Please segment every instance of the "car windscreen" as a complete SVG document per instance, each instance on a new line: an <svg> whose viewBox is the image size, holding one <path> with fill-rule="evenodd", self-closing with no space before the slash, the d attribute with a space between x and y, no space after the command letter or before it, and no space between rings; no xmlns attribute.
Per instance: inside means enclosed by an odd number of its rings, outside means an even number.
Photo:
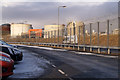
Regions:
<svg viewBox="0 0 120 80"><path fill-rule="evenodd" d="M10 54L10 52L7 47L0 47L0 51L1 51L5 53Z"/></svg>

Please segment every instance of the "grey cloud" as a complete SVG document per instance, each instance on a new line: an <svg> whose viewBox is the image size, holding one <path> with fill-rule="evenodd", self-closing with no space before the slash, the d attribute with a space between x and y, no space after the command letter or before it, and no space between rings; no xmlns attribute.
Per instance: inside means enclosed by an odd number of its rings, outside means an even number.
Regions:
<svg viewBox="0 0 120 80"><path fill-rule="evenodd" d="M68 2L64 3L50 2L25 2L20 4L24 4L25 5L20 5L13 7L3 7L3 12L2 10L3 16L2 14L3 20L3 21L6 20L9 22L11 21L12 22L26 20L31 23L36 27L37 25L37 27L42 26L42 27L46 24L51 24L56 23L57 25L57 16L58 18L57 14L58 8L56 8L60 5L65 5L68 7L64 9L61 8L60 11L60 21L61 25L62 23L66 24L69 20L67 19L75 20L73 19L78 20L84 20L90 18L102 16L104 15L115 14L117 13L117 3L114 2L106 3L96 6L85 6L73 5L71 4L76 4L75 2L73 3L66 3ZM79 4L78 2L77 4ZM81 2L80 4L82 4Z"/></svg>

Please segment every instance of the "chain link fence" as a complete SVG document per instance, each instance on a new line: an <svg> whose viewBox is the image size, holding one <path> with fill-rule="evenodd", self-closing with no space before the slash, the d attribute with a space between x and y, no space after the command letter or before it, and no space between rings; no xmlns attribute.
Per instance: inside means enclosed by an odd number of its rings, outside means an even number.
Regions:
<svg viewBox="0 0 120 80"><path fill-rule="evenodd" d="M50 43L65 44L82 45L98 46L113 47L118 47L119 45L119 31L120 31L118 27L119 26L118 21L119 21L118 18L111 18L113 19L108 19L104 20L87 22L86 20L82 26L74 27L76 26L70 27L66 27L63 29L53 30L45 32L44 30L42 33L38 33L43 35L41 36L36 36L35 33L30 35L34 35L34 37L32 37L27 34L20 36L19 36L15 38L10 38L8 37L4 38L4 41L11 42L26 42L43 43Z"/></svg>

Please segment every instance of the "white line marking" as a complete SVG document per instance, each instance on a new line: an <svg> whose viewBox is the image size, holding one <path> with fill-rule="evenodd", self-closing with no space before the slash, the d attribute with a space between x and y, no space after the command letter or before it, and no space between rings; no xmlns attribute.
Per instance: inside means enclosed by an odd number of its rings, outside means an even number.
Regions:
<svg viewBox="0 0 120 80"><path fill-rule="evenodd" d="M58 69L58 71L62 74L63 74L71 80L74 80L72 78L68 77L67 73L66 75L65 72L61 71L63 70Z"/></svg>
<svg viewBox="0 0 120 80"><path fill-rule="evenodd" d="M66 73L65 76L68 76Z"/></svg>
<svg viewBox="0 0 120 80"><path fill-rule="evenodd" d="M55 68L57 66L53 65L51 65Z"/></svg>
<svg viewBox="0 0 120 80"><path fill-rule="evenodd" d="M77 54L87 55L91 55L103 57L112 58L118 58L118 56L113 56L107 55L97 54L91 53L79 52L73 52Z"/></svg>
<svg viewBox="0 0 120 80"><path fill-rule="evenodd" d="M58 69L58 70L61 74L65 74L62 70Z"/></svg>
<svg viewBox="0 0 120 80"><path fill-rule="evenodd" d="M101 55L97 55L95 56L99 56L111 58L118 58L118 56L113 56Z"/></svg>
<svg viewBox="0 0 120 80"><path fill-rule="evenodd" d="M74 80L72 78L68 77L70 80Z"/></svg>

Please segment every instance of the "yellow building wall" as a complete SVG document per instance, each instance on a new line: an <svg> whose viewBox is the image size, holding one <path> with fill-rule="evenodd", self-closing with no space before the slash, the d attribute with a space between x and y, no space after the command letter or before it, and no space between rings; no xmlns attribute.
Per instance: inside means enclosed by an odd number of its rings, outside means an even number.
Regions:
<svg viewBox="0 0 120 80"><path fill-rule="evenodd" d="M62 36L62 30L65 29L65 25L59 25L59 28L58 25L45 25L44 28L44 38L48 38L49 37L50 38L56 36L57 38L58 34L58 27L59 29L59 36Z"/></svg>
<svg viewBox="0 0 120 80"><path fill-rule="evenodd" d="M83 22L74 22L69 22L67 26L67 34L69 37L71 32L71 36L74 36L74 32L75 32L75 35L79 35L79 26L80 28L80 34L82 35L83 34L84 24ZM73 27L74 24L75 23L75 31L74 29L74 25ZM71 31L70 33L70 29L71 27Z"/></svg>

